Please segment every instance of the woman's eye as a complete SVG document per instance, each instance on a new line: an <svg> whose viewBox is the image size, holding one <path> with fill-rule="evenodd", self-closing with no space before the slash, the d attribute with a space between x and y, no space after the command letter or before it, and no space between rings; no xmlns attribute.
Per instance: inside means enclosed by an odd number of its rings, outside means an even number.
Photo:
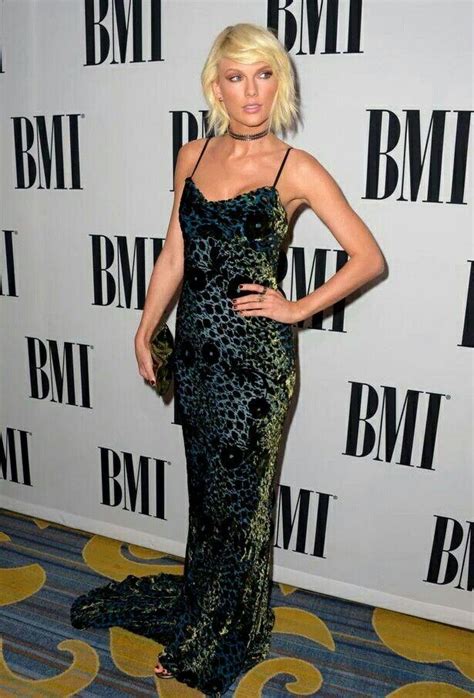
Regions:
<svg viewBox="0 0 474 698"><path fill-rule="evenodd" d="M272 74L272 72L270 71L264 71L259 75L267 75L271 76ZM237 75L234 75L229 78L230 81L234 81L234 78L238 78L241 76Z"/></svg>

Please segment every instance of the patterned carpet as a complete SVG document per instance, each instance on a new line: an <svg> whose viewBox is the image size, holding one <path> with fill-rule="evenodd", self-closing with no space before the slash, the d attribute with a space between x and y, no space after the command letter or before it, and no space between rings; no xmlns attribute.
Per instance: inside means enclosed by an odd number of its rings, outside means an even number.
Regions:
<svg viewBox="0 0 474 698"><path fill-rule="evenodd" d="M78 631L69 625L69 607L74 597L110 579L122 579L129 573L140 575L165 571L182 574L182 560L139 547L6 511L0 511L0 695L29 697L64 696L177 696L185 698L204 695L174 680L160 681L153 677L153 666L161 645L121 629ZM276 615L271 654L268 659L238 679L225 697L249 698L300 695L327 698L353 697L450 698L474 695L474 632L279 584L274 584L272 600Z"/></svg>

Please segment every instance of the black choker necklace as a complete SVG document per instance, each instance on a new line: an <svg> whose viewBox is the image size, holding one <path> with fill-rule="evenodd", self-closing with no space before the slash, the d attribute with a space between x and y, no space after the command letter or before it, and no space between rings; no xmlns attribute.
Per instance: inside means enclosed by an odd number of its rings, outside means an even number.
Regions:
<svg viewBox="0 0 474 698"><path fill-rule="evenodd" d="M228 127L227 132L231 137L236 139L248 141L260 138L266 135L270 130L269 128L265 129L265 130L255 134L238 134L232 131Z"/></svg>

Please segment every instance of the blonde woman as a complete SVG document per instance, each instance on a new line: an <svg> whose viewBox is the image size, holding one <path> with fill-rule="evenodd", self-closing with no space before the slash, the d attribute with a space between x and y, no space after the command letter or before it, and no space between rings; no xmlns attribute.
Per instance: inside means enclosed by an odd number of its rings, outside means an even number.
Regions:
<svg viewBox="0 0 474 698"><path fill-rule="evenodd" d="M270 556L272 547L275 471L282 430L294 389L296 370L294 324L338 301L383 271L383 257L371 233L347 202L335 181L313 156L280 140L274 133L290 127L297 114L294 79L288 54L271 30L243 22L226 28L215 39L200 78L210 109L208 132L216 134L183 145L178 154L175 176L175 198L165 243L153 271L135 344L139 374L150 382L154 380L149 338L182 281L176 317L175 342L175 396L181 418L187 465L189 505L189 527L183 576L164 574L112 583L77 599L71 612L75 627L119 625L164 644L156 669L159 678L174 678L215 698L221 696L240 674L268 657L274 618L271 602ZM277 261L294 210L304 202L324 221L351 259L319 289L296 301L288 300L277 285Z"/></svg>

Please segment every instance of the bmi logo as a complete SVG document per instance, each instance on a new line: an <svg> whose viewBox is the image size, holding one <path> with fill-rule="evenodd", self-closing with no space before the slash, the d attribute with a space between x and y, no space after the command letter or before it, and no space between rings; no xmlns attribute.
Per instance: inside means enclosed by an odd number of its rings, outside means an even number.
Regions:
<svg viewBox="0 0 474 698"><path fill-rule="evenodd" d="M472 591L474 587L474 522L469 521L461 522L456 519L447 516L435 515L435 527L427 577L423 581L440 585L455 584L456 589Z"/></svg>
<svg viewBox="0 0 474 698"><path fill-rule="evenodd" d="M365 199L386 199L395 195L398 201L420 201L424 203L468 204L464 201L471 115L473 111L463 110L433 110L428 124L418 109L405 109L402 117L387 109L369 109L369 123L366 190ZM441 192L441 182L447 182L446 190Z"/></svg>
<svg viewBox="0 0 474 698"><path fill-rule="evenodd" d="M13 234L17 231L7 230L3 230L3 237L2 254L0 257L1 262L0 271L0 296L18 296L16 284L15 269L15 262L13 240Z"/></svg>
<svg viewBox="0 0 474 698"><path fill-rule="evenodd" d="M326 282L328 276L339 271L347 263L348 255L345 250L335 250L334 271L329 270L330 250L320 248L315 250L311 262L311 268L309 272L309 278L307 278L307 265L304 247L291 247L292 253L291 271L289 280L290 292L290 300L298 300L320 287ZM327 330L337 332L345 332L344 327L345 299L341 299L331 307L313 314L310 318L299 322L298 326L307 326L312 329ZM282 255L279 261L280 270L278 281L286 275L287 271L286 257ZM331 327L323 327L324 314L332 313Z"/></svg>
<svg viewBox="0 0 474 698"><path fill-rule="evenodd" d="M92 345L68 341L62 342L52 339L43 340L39 338L26 336L30 385L32 398L87 408L91 408L89 364L89 358Z"/></svg>
<svg viewBox="0 0 474 698"><path fill-rule="evenodd" d="M462 333L462 339L459 346L470 347L474 347L474 260L469 260L470 264L470 271L467 294L465 307L464 322Z"/></svg>
<svg viewBox="0 0 474 698"><path fill-rule="evenodd" d="M70 189L77 190L81 189L79 138L79 118L82 114L57 114L52 116L37 115L32 118L21 116L12 117L13 127L14 149L17 182L16 189L27 189L35 187L39 189Z"/></svg>
<svg viewBox="0 0 474 698"><path fill-rule="evenodd" d="M366 383L351 381L352 386L350 396L345 455L361 457L373 456L374 460L390 463L396 460L397 464L433 470L433 461L441 407L444 401L450 399L450 395L410 389L403 395L394 386L381 386L380 391Z"/></svg>
<svg viewBox="0 0 474 698"><path fill-rule="evenodd" d="M362 1L345 3L333 2L317 2L311 1L303 4L287 2L283 5L277 2L267 2L267 26L278 32L279 19L283 20L284 27L283 38L287 51L297 48L297 55L315 55L319 46L320 52L325 54L361 53L362 12L363 6ZM343 4L349 6L343 8Z"/></svg>
<svg viewBox="0 0 474 698"><path fill-rule="evenodd" d="M1 479L24 485L32 486L30 470L29 445L29 438L32 434L31 432L10 427L6 427L4 432L0 432L0 475Z"/></svg>
<svg viewBox="0 0 474 698"><path fill-rule="evenodd" d="M102 504L111 507L119 507L125 510L165 520L164 507L164 467L169 461L142 455L135 455L129 452L122 451L118 452L110 448L100 446L100 463L102 490Z"/></svg>
<svg viewBox="0 0 474 698"><path fill-rule="evenodd" d="M85 15L85 32L86 66L93 66L105 63L116 64L162 61L161 22L161 0L133 0L111 0L107 2L89 0L84 3Z"/></svg>
<svg viewBox="0 0 474 698"><path fill-rule="evenodd" d="M298 553L307 554L317 557L324 557L324 550L328 520L329 506L331 499L337 499L337 497L324 493L301 489L297 492L298 498L292 506L291 488L280 484L276 522L278 534L275 541L274 547L288 550L291 544L291 550Z"/></svg>
<svg viewBox="0 0 474 698"><path fill-rule="evenodd" d="M153 266L163 246L163 238L134 237L133 246L125 236L116 236L113 240L104 235L91 234L92 247L93 289L93 305L105 306L114 304L117 308L131 308L134 301L136 309L143 309L146 294L147 274L147 264Z"/></svg>

